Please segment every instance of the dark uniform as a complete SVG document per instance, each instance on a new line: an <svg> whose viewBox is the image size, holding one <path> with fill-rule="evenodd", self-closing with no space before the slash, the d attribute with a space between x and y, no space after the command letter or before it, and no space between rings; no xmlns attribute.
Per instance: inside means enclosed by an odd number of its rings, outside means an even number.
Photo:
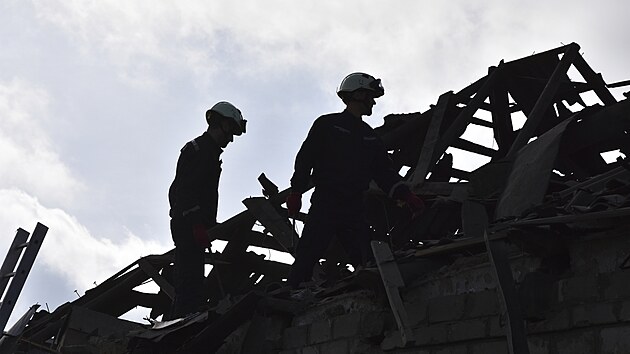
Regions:
<svg viewBox="0 0 630 354"><path fill-rule="evenodd" d="M346 111L325 115L317 118L298 152L295 163L295 170L291 180L292 191L298 193L306 192L311 175L315 188L311 200L311 205L288 281L291 285L296 286L301 282L310 280L314 265L324 254L335 235L346 250L352 264L358 265L363 263L369 251L369 229L365 218L364 193L369 187L370 181L374 180L380 188L392 197L396 197L410 190L402 183L400 175L393 169L392 162L381 140L366 122Z"/></svg>
<svg viewBox="0 0 630 354"><path fill-rule="evenodd" d="M203 288L204 274L204 257L205 249L195 241L193 233L193 225L203 224L206 229L217 224L216 220L218 203L218 187L221 170L221 164L220 155L223 151L212 138L209 133L205 133L186 144L182 149L178 160L175 178L169 190L169 195L172 237L175 244L175 298L172 316L179 317L197 311L205 301Z"/></svg>

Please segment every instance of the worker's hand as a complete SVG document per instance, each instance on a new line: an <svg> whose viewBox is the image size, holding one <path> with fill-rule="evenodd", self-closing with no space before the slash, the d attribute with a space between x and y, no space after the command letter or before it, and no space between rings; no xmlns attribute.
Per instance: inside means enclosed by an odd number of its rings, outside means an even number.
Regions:
<svg viewBox="0 0 630 354"><path fill-rule="evenodd" d="M423 200L412 192L409 192L402 197L405 202L409 207L413 213L414 217L419 215L423 213L424 212L426 208Z"/></svg>
<svg viewBox="0 0 630 354"><path fill-rule="evenodd" d="M194 224L192 228L194 240L201 247L206 248L210 248L210 243L207 231L205 225L201 223L197 223L199 224Z"/></svg>
<svg viewBox="0 0 630 354"><path fill-rule="evenodd" d="M296 217L300 210L302 205L302 200L301 202L302 194L300 193L296 193L292 192L287 196L286 203L289 217Z"/></svg>

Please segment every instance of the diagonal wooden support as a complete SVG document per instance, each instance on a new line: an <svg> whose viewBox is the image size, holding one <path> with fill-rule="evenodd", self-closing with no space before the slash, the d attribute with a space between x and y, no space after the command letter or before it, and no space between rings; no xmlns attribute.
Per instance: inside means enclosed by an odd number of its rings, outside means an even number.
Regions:
<svg viewBox="0 0 630 354"><path fill-rule="evenodd" d="M521 148L526 145L533 136L542 119L544 114L552 103L557 91L563 79L571 65L579 54L580 47L575 43L571 43L567 48L562 58L556 67L528 117L524 125L515 139L510 149L507 154L506 159L513 159Z"/></svg>
<svg viewBox="0 0 630 354"><path fill-rule="evenodd" d="M21 228L19 228L10 247L0 270L0 299L1 299L11 278L15 275L15 267L24 248L28 245L27 240L29 236L28 232Z"/></svg>
<svg viewBox="0 0 630 354"><path fill-rule="evenodd" d="M612 105L618 102L607 88L602 76L594 71L588 64L580 54L578 53L574 61L574 65L586 81L592 88L596 94L602 101L606 105Z"/></svg>
<svg viewBox="0 0 630 354"><path fill-rule="evenodd" d="M380 241L371 241L371 245L377 264L388 298L392 311L401 335L402 346L405 346L409 341L413 340L413 334L404 305L399 292L399 288L404 287L404 282L401 275L392 253L388 244Z"/></svg>
<svg viewBox="0 0 630 354"><path fill-rule="evenodd" d="M423 146L416 166L410 181L413 186L417 185L423 182L429 170L431 165L437 161L437 158L433 158L436 154L435 148L440 139L439 134L441 125L454 92L450 91L441 95L435 108L425 137ZM439 152L440 156L443 152Z"/></svg>
<svg viewBox="0 0 630 354"><path fill-rule="evenodd" d="M453 122L444 133L436 145L432 161L435 162L450 145L456 139L462 135L473 118L473 116L484 103L486 98L490 95L491 91L495 84L500 73L503 69L503 62L500 62L498 66L490 70L483 83L472 99L466 103L466 107L460 112ZM456 95L459 97L459 93Z"/></svg>
<svg viewBox="0 0 630 354"><path fill-rule="evenodd" d="M511 354L529 354L529 350L522 311L515 287L511 269L509 264L507 244L505 240L490 241L488 238L487 232L483 232L490 261L493 266L503 300L506 310L507 319L508 326L507 330L508 348Z"/></svg>
<svg viewBox="0 0 630 354"><path fill-rule="evenodd" d="M509 96L504 77L500 77L490 94L489 99L491 107L492 124L495 140L499 148L498 156L494 158L501 157L506 154L513 140L514 135L510 109Z"/></svg>
<svg viewBox="0 0 630 354"><path fill-rule="evenodd" d="M45 225L38 223L25 248L7 291L0 306L0 333L3 331L14 308L20 293L25 283L48 229Z"/></svg>
<svg viewBox="0 0 630 354"><path fill-rule="evenodd" d="M487 212L482 204L467 201L462 204L462 214L464 233L468 236L479 238L483 237L486 245L488 256L496 277L499 289L499 293L503 300L508 321L507 326L507 335L508 347L510 354L529 354L527 338L525 331L524 321L520 304L516 290L508 257L508 249L505 239L501 238L497 239L488 237L487 228L488 221Z"/></svg>
<svg viewBox="0 0 630 354"><path fill-rule="evenodd" d="M150 277L151 277L164 293L172 300L174 300L175 293L173 285L172 285L161 275L159 273L145 258L138 259L138 266Z"/></svg>

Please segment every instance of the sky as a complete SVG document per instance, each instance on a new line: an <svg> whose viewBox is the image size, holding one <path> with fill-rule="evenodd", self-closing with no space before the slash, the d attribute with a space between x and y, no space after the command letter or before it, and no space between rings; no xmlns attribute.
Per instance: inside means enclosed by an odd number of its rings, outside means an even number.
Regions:
<svg viewBox="0 0 630 354"><path fill-rule="evenodd" d="M387 114L426 111L444 91L458 91L486 74L488 67L574 42L578 43L587 62L610 83L630 79L627 64L630 2L622 0L524 1L502 0L485 1L351 0L339 1L225 0L205 1L41 0L0 0L0 233L0 252L6 253L18 227L32 232L39 221L50 228L9 323L21 316L33 303L52 310L73 299L141 257L171 250L167 195L181 147L206 129L204 111L223 99L239 107L248 121L248 131L229 145L223 154L218 221L225 220L245 209L241 200L262 194L257 178L263 172L282 189L288 187L295 156L315 117L344 109L335 92L344 75L361 70L382 79L385 92L366 121L376 128ZM455 155L455 165L466 163Z"/></svg>

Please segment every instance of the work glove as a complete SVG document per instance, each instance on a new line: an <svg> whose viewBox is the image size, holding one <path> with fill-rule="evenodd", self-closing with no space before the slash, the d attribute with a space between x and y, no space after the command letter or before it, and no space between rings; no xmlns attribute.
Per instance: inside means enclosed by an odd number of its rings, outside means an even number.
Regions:
<svg viewBox="0 0 630 354"><path fill-rule="evenodd" d="M210 248L210 243L207 231L205 225L201 223L198 223L193 225L192 229L195 242L201 247L206 248Z"/></svg>
<svg viewBox="0 0 630 354"><path fill-rule="evenodd" d="M302 200L301 202L302 194L300 193L296 193L292 192L287 196L286 203L288 211L288 216L294 218L298 214L300 210L302 205Z"/></svg>
<svg viewBox="0 0 630 354"><path fill-rule="evenodd" d="M418 216L424 212L426 208L423 200L416 195L410 191L404 195L402 199L403 199L412 212L414 217Z"/></svg>

